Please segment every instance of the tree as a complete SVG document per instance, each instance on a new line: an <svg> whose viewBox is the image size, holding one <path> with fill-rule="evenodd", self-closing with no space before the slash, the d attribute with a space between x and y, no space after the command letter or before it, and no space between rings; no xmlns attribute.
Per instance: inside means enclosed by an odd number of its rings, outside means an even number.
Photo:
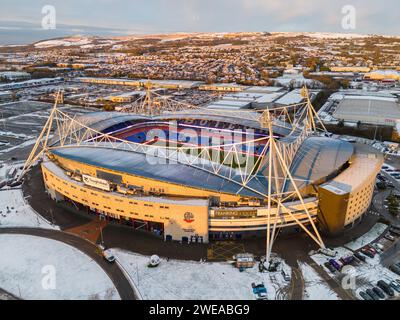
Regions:
<svg viewBox="0 0 400 320"><path fill-rule="evenodd" d="M388 203L388 210L392 215L397 216L399 215L399 201L395 195L391 194L387 197Z"/></svg>
<svg viewBox="0 0 400 320"><path fill-rule="evenodd" d="M108 102L106 102L103 107L104 111L114 111L115 109L114 105Z"/></svg>

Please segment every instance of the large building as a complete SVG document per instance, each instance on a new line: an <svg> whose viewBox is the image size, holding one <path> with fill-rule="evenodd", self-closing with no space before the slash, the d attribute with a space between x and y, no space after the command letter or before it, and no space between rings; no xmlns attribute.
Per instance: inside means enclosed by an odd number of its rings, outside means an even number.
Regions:
<svg viewBox="0 0 400 320"><path fill-rule="evenodd" d="M167 240L207 242L211 239L241 238L265 235L267 227L274 225L283 230L299 231L301 225L311 228L315 223L320 231L332 234L340 233L360 219L370 204L376 176L383 162L382 157L366 146L361 146L315 133L306 135L284 125L276 118L270 128L265 128L260 121L239 112L231 113L191 110L155 116L115 113L94 113L75 119L55 132L53 140L49 141L44 160L41 165L46 189L53 200L71 202L83 210L161 235ZM273 166L271 150L275 150L272 139L283 148L298 141L298 146L290 150L281 161L286 164L281 167ZM287 166L288 173L281 169Z"/></svg>

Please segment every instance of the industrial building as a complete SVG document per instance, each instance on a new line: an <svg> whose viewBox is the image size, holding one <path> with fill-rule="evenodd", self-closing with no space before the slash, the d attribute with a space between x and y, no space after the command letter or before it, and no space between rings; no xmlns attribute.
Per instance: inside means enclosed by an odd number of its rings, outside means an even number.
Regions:
<svg viewBox="0 0 400 320"><path fill-rule="evenodd" d="M99 84L112 85L120 85L127 86L144 87L149 86L158 88L171 89L188 89L197 88L203 83L198 81L176 80L164 80L142 79L134 79L112 78L106 78L84 77L74 78L74 81L85 83Z"/></svg>
<svg viewBox="0 0 400 320"><path fill-rule="evenodd" d="M332 123L336 121L342 120L346 123L353 124L359 123L374 126L380 126L395 127L397 121L400 117L400 105L398 95L395 94L395 91L391 92L386 91L370 92L362 90L347 90L333 94L319 111L319 114L325 123Z"/></svg>
<svg viewBox="0 0 400 320"><path fill-rule="evenodd" d="M0 80L13 81L18 81L31 79L31 77L30 73L17 71L3 71L5 72L0 72Z"/></svg>
<svg viewBox="0 0 400 320"><path fill-rule="evenodd" d="M0 101L8 101L12 99L12 93L9 91L0 91Z"/></svg>
<svg viewBox="0 0 400 320"><path fill-rule="evenodd" d="M57 78L44 78L27 80L25 81L8 83L4 84L0 84L0 90L15 90L33 87L40 86L56 84L63 83L64 79L60 77L55 77Z"/></svg>

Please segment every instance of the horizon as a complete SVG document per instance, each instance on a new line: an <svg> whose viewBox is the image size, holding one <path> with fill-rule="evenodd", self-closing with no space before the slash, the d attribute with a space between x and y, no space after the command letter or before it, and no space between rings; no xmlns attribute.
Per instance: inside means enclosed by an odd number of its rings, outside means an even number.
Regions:
<svg viewBox="0 0 400 320"><path fill-rule="evenodd" d="M354 27L343 28L343 18L349 13L347 0L329 1L305 0L288 0L283 3L267 0L221 0L217 1L206 0L170 1L156 0L149 3L143 0L111 0L72 0L65 3L59 0L30 2L26 0L17 1L3 0L1 5L0 20L0 44L6 45L19 44L28 44L42 40L76 35L119 36L182 33L223 33L246 32L308 32L395 36L399 34L397 26L398 16L397 10L390 10L397 5L396 0L385 0L383 4L370 0L353 0L350 6L354 12ZM55 11L55 29L45 29L41 27L48 5L53 6Z"/></svg>

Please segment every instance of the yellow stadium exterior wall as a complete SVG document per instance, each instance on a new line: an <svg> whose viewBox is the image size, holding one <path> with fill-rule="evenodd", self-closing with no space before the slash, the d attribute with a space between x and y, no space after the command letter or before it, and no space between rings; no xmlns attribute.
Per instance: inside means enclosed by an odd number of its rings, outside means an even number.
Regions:
<svg viewBox="0 0 400 320"><path fill-rule="evenodd" d="M203 237L203 242L208 242L208 200L200 200L201 204L192 205L189 200L183 200L182 203L169 201L162 202L162 198L154 197L154 200L150 199L148 201L116 194L89 187L81 183L69 180L67 177L62 177L49 170L44 163L42 165L42 170L44 182L46 187L53 198L57 197L56 192L78 203L117 219L130 219L150 221L164 224L164 236L171 235L174 240L180 240L184 237L199 236Z"/></svg>

